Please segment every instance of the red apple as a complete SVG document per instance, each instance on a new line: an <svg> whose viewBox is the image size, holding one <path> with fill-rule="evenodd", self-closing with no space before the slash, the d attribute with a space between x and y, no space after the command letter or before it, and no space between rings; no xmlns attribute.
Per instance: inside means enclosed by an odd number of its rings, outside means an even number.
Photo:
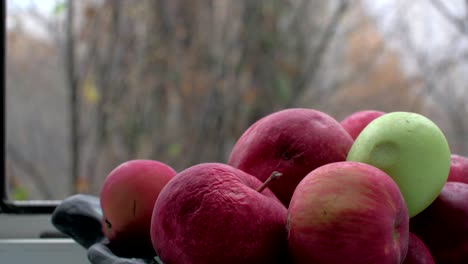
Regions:
<svg viewBox="0 0 468 264"><path fill-rule="evenodd" d="M460 156L462 155L452 154L451 157L451 162L449 175L447 181L454 182L460 182L467 183L468 185L468 157Z"/></svg>
<svg viewBox="0 0 468 264"><path fill-rule="evenodd" d="M418 236L426 245L437 263L456 264L454 263L464 264L468 263L468 184L459 182L447 182L444 186L438 198L427 208L419 214L412 218L410 222L410 230Z"/></svg>
<svg viewBox="0 0 468 264"><path fill-rule="evenodd" d="M110 248L116 251L117 255L134 257L141 256L153 256L154 252L151 241L150 232L150 226L153 208L156 200L160 192L166 184L176 173L171 167L161 162L152 160L130 160L113 169L106 178L100 192L100 201L103 213L103 231L110 242Z"/></svg>
<svg viewBox="0 0 468 264"><path fill-rule="evenodd" d="M274 170L283 174L282 178L269 187L285 206L288 206L294 190L303 177L315 168L325 164L345 160L353 141L351 137L335 119L327 114L316 110L303 108L293 108L279 111L263 117L248 128L238 140L233 148L229 158L228 164L257 177L264 182Z"/></svg>
<svg viewBox="0 0 468 264"><path fill-rule="evenodd" d="M372 121L378 117L384 114L385 114L385 112L374 110L365 110L361 111L355 112L345 118L340 122L346 131L350 134L353 139L356 139L357 137L364 128Z"/></svg>
<svg viewBox="0 0 468 264"><path fill-rule="evenodd" d="M356 162L337 162L322 166L309 173L297 186L288 209L288 234L289 252L295 264L306 263L377 263L381 264L392 263L402 263L407 253L409 221L408 211L404 199L395 182L384 172L370 165Z"/></svg>
<svg viewBox="0 0 468 264"><path fill-rule="evenodd" d="M404 261L403 264L435 264L434 260L430 252L422 240L414 234L410 232L409 234L408 247L408 252Z"/></svg>
<svg viewBox="0 0 468 264"><path fill-rule="evenodd" d="M168 183L161 193L155 204L151 226L151 235L154 248L160 259L166 264L187 263L195 264L228 263L256 264L267 263L282 263L287 253L285 229L287 210L268 188L260 192L256 190L263 184L257 178L242 171L225 164L213 163L203 163L188 168L181 172Z"/></svg>

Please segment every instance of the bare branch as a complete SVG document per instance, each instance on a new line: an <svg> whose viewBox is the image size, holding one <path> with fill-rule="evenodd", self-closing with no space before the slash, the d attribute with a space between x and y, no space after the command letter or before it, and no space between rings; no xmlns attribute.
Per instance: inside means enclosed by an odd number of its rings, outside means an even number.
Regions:
<svg viewBox="0 0 468 264"><path fill-rule="evenodd" d="M309 82L314 79L317 72L328 47L333 38L334 33L342 20L345 14L349 7L350 3L346 0L341 0L337 8L330 19L320 39L316 48L312 53L310 59L306 62L302 72L298 80L293 86L295 90L294 96L285 104L285 107L290 107L295 104L296 100L302 97L304 92L306 89Z"/></svg>
<svg viewBox="0 0 468 264"><path fill-rule="evenodd" d="M431 0L430 2L440 13L443 16L462 34L468 36L468 21L462 19L457 17L451 13L445 5L439 0ZM468 2L466 5L468 6Z"/></svg>
<svg viewBox="0 0 468 264"><path fill-rule="evenodd" d="M65 61L68 85L70 90L70 128L71 166L71 175L72 179L70 189L71 193L76 193L76 184L80 175L79 164L80 166L80 156L79 123L79 107L78 84L75 67L75 40L73 27L74 27L74 0L68 0L66 31Z"/></svg>

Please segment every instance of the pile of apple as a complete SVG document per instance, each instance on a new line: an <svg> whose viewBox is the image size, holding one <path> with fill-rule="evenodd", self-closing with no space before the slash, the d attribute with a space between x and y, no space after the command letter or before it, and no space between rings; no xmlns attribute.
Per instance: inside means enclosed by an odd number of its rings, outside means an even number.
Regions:
<svg viewBox="0 0 468 264"><path fill-rule="evenodd" d="M401 263L468 263L468 158L452 154L443 133L431 120L419 114L406 112L359 111L340 122L322 111L303 108L291 108L272 113L260 119L245 131L234 146L227 163L201 163L177 172L168 165L154 160L130 160L116 167L107 177L102 187L100 197L103 214L103 229L110 242L111 249L123 256L158 256L164 264L217 263L348 263L370 264Z"/></svg>

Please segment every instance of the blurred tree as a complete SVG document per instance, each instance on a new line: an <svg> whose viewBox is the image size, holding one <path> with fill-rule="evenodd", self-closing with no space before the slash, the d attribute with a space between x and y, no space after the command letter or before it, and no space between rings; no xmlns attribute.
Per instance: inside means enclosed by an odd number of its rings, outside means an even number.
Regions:
<svg viewBox="0 0 468 264"><path fill-rule="evenodd" d="M126 1L106 1L101 5L96 5L81 29L85 51L83 63L91 66L85 70L88 77L95 80L98 97L96 105L91 106L95 114L86 115L85 126L92 130L88 139L95 142L86 148L87 166L86 174L97 180L92 186L99 186L108 171L119 162L134 158L151 158L165 161L179 170L202 161L214 161L225 162L235 141L246 128L259 118L275 110L296 105L298 100L313 81L322 59L349 5L348 1L338 1L328 4L321 1L176 1L141 1L137 4Z"/></svg>
<svg viewBox="0 0 468 264"><path fill-rule="evenodd" d="M247 127L266 114L288 107L309 107L324 111L339 119L354 111L373 108L385 111L414 111L427 115L442 127L455 151L468 154L467 94L464 88L468 53L462 44L466 41L465 24L440 1L393 1L378 12L372 13L372 1L267 0L263 1L191 0L82 0L59 2L52 20L31 9L36 21L40 21L53 37L47 42L30 39L17 27L9 32L8 91L8 154L19 183L26 183L24 174L35 180L36 191L32 190L28 197L62 197L71 191L51 187L48 182L56 182L82 192L97 194L106 175L118 164L130 159L157 159L179 170L201 162L226 162L234 143ZM428 5L453 26L453 42L439 53L428 52L413 37L419 34L412 31L414 8L426 9ZM61 61L56 54L67 54ZM431 40L432 35L427 33L423 38ZM39 45L33 52L29 45ZM73 145L73 155L66 152ZM39 105L44 111L34 111ZM28 105L29 98L35 102Z"/></svg>

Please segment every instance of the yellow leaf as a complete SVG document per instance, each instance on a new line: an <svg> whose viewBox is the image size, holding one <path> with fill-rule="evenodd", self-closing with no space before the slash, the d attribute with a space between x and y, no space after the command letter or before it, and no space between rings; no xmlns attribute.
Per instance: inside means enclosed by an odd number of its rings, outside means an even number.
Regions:
<svg viewBox="0 0 468 264"><path fill-rule="evenodd" d="M85 193L89 191L89 183L87 179L82 177L79 177L75 182L75 187L77 192L80 193Z"/></svg>
<svg viewBox="0 0 468 264"><path fill-rule="evenodd" d="M95 84L94 80L91 79L93 78L87 77L83 85L83 96L86 102L92 104L96 103L99 98L99 93Z"/></svg>

